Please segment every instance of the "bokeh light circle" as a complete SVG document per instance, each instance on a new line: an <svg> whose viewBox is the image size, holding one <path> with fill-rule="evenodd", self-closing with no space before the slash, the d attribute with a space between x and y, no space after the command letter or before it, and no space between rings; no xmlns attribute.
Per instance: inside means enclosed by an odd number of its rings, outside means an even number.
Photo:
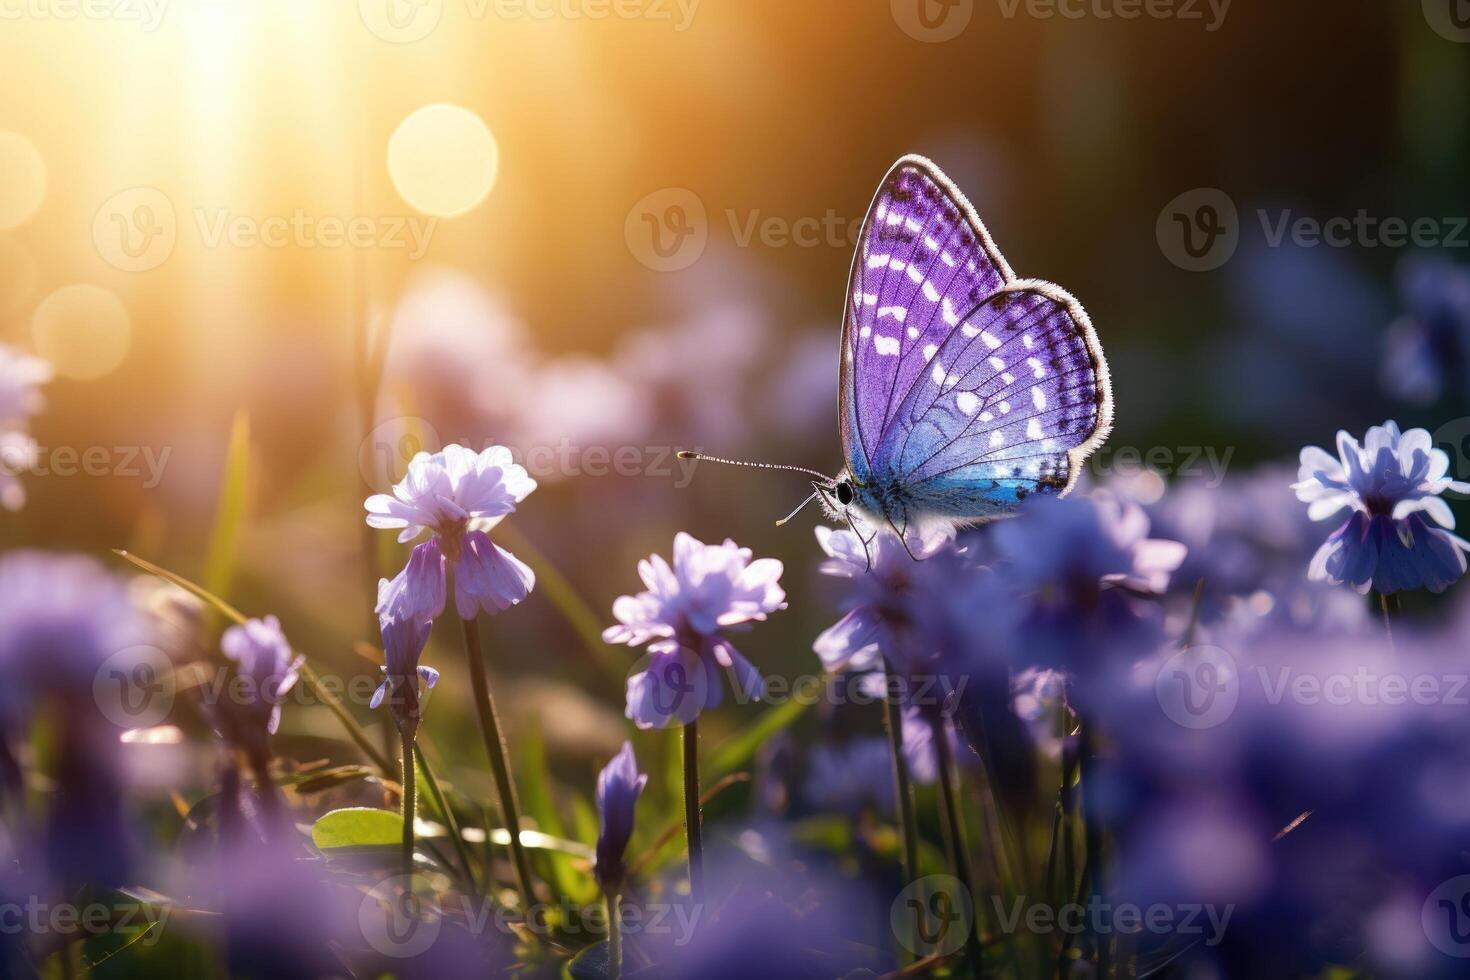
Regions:
<svg viewBox="0 0 1470 980"><path fill-rule="evenodd" d="M388 169L394 187L406 202L421 213L437 217L455 217L472 209L482 202L494 185L498 170L498 146L488 126L473 112L455 105L435 104L417 109L401 122L388 142Z"/></svg>
<svg viewBox="0 0 1470 980"><path fill-rule="evenodd" d="M38 270L37 265L29 250L19 241L12 237L0 235L0 318L8 317L19 312L30 298L38 282Z"/></svg>
<svg viewBox="0 0 1470 980"><path fill-rule="evenodd" d="M45 197L48 181L46 164L39 150L25 137L15 132L0 130L0 230L15 228L29 220L40 207Z"/></svg>
<svg viewBox="0 0 1470 980"><path fill-rule="evenodd" d="M51 363L58 375L80 380L97 378L111 372L125 357L131 344L132 328L130 316L122 301L111 291L89 284L76 284L63 287L48 295L37 307L32 318L32 337L37 353Z"/></svg>

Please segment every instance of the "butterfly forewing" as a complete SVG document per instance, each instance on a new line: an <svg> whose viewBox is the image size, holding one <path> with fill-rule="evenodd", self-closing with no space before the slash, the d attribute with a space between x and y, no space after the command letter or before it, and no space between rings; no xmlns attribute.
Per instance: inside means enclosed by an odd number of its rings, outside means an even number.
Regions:
<svg viewBox="0 0 1470 980"><path fill-rule="evenodd" d="M841 408L844 451L850 471L861 481L872 471L883 436L915 381L928 370L925 354L940 347L967 313L1003 287L1013 276L972 207L934 165L922 157L902 157L884 179L865 219L850 278L843 334Z"/></svg>

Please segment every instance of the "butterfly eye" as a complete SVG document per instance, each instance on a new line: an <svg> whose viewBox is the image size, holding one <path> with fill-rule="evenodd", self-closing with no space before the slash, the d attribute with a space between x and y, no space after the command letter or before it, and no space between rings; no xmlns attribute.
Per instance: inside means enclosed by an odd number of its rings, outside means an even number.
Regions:
<svg viewBox="0 0 1470 980"><path fill-rule="evenodd" d="M853 492L851 486L845 481L837 484L836 489L837 500L843 505L848 505L852 503L853 499Z"/></svg>

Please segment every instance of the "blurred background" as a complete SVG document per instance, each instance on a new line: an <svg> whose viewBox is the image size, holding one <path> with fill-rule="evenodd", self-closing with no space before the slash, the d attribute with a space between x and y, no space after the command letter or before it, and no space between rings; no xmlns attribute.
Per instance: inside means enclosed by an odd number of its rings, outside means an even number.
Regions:
<svg viewBox="0 0 1470 980"><path fill-rule="evenodd" d="M1098 477L1130 450L1176 480L1215 478L1211 465L1245 469L1384 420L1439 428L1465 393L1461 376L1408 403L1384 390L1377 367L1390 325L1406 311L1395 280L1411 251L1465 263L1470 52L1462 2L1183 3L1127 19L1128 3L1013 3L1008 0L622 0L98 0L2 0L0 18L0 336L57 369L31 429L43 451L25 510L0 517L4 546L131 551L219 587L246 613L276 612L321 670L376 676L351 641L371 638L368 583L399 568L407 549L362 528L362 498L388 488L418 446L509 444L541 483L500 540L537 566L542 582L525 606L488 624L497 667L517 685L508 711L543 715L550 744L583 774L620 739L626 649L597 649L613 598L639 588L633 563L685 529L707 541L729 537L785 562L792 607L744 643L746 653L771 674L815 672L810 640L836 616L809 595L817 587L810 518L779 531L772 526L807 490L803 479L705 466L692 475L670 455L679 446L837 470L837 337L856 228L885 169L906 151L930 155L971 198L1018 274L1061 282L1088 306L1112 364L1118 424ZM1355 219L1344 245L1292 232L1300 220ZM1429 220L1421 241L1388 245L1377 222ZM333 725L324 712L295 712L282 731L304 737ZM233 431L248 460L237 487L224 476ZM748 718L737 710L712 719L715 736ZM451 647L426 658L455 674Z"/></svg>

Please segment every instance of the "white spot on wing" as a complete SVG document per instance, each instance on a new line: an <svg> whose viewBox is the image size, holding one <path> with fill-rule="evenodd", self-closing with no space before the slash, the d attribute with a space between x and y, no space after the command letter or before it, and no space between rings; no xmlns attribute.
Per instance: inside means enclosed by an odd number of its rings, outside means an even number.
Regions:
<svg viewBox="0 0 1470 980"><path fill-rule="evenodd" d="M1046 393L1039 387L1034 387L1031 389L1033 405L1038 410L1045 410L1047 403Z"/></svg>
<svg viewBox="0 0 1470 980"><path fill-rule="evenodd" d="M1004 439L999 429L991 432L990 445L993 448L1001 448L1004 444Z"/></svg>
<svg viewBox="0 0 1470 980"><path fill-rule="evenodd" d="M1027 422L1026 431L1026 438L1033 441L1042 439L1043 435L1039 419L1033 418Z"/></svg>
<svg viewBox="0 0 1470 980"><path fill-rule="evenodd" d="M895 356L899 354L901 347L901 343L899 339L895 337L890 337L876 334L873 336L874 346L877 353L884 356Z"/></svg>
<svg viewBox="0 0 1470 980"><path fill-rule="evenodd" d="M982 331L980 335L982 339L990 349L994 350L1001 346L1001 342L988 331Z"/></svg>
<svg viewBox="0 0 1470 980"><path fill-rule="evenodd" d="M878 318L888 317L896 320L901 323L906 320L907 313L907 309L901 306L891 305L878 308L877 313Z"/></svg>
<svg viewBox="0 0 1470 980"><path fill-rule="evenodd" d="M927 344L923 350L923 356L926 362L932 360L938 349L937 345L933 344Z"/></svg>
<svg viewBox="0 0 1470 980"><path fill-rule="evenodd" d="M981 401L975 393L968 391L961 391L956 396L956 404L960 411L966 415L974 415Z"/></svg>

